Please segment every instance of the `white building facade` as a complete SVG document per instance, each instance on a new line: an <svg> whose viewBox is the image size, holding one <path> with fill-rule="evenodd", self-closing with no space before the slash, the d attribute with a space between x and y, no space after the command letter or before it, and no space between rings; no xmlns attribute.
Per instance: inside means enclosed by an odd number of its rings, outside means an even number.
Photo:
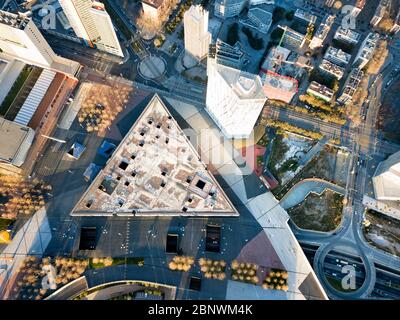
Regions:
<svg viewBox="0 0 400 320"><path fill-rule="evenodd" d="M185 48L186 52L190 54L197 59L200 60L207 56L210 42L211 42L211 34L208 30L208 19L209 15L208 11L204 10L200 5L192 5L189 10L186 11L184 15L184 30L185 28L184 36Z"/></svg>
<svg viewBox="0 0 400 320"><path fill-rule="evenodd" d="M2 11L0 13L0 47L2 51L26 62L36 65L50 68L56 55L42 35L32 20L23 15L17 15Z"/></svg>
<svg viewBox="0 0 400 320"><path fill-rule="evenodd" d="M109 15L106 11L104 5L98 2L95 2L90 11L96 28L99 32L100 36L100 40L96 42L96 45L99 50L103 51L122 57L124 56L118 39L115 31L114 26Z"/></svg>
<svg viewBox="0 0 400 320"><path fill-rule="evenodd" d="M369 33L367 37L364 40L359 50L355 59L354 60L353 65L359 68L360 69L364 68L366 65L372 58L378 43L379 39L379 34L375 33Z"/></svg>
<svg viewBox="0 0 400 320"><path fill-rule="evenodd" d="M120 45L112 22L102 3L97 1L89 0L58 0L76 35L80 38L89 46L118 56L123 57L123 53Z"/></svg>
<svg viewBox="0 0 400 320"><path fill-rule="evenodd" d="M239 15L246 5L247 1L245 0L216 0L214 7L214 14L219 17L222 18L227 18L237 16Z"/></svg>
<svg viewBox="0 0 400 320"><path fill-rule="evenodd" d="M206 102L206 109L227 138L241 139L249 137L266 101L265 95L263 91L261 80L259 76L218 64L214 61L210 61L208 65L208 80Z"/></svg>
<svg viewBox="0 0 400 320"><path fill-rule="evenodd" d="M326 15L317 30L311 41L309 46L311 50L313 50L322 47L323 43L325 40L329 32L330 31L335 19L335 16L331 15Z"/></svg>
<svg viewBox="0 0 400 320"><path fill-rule="evenodd" d="M55 71L63 73L69 76L74 76L80 68L79 63L73 61L56 55L34 23L33 20L23 13L15 14L3 11L0 11L0 48L3 54L8 55L12 59L16 59L28 64L31 64L46 69L51 69Z"/></svg>
<svg viewBox="0 0 400 320"><path fill-rule="evenodd" d="M373 183L375 195L376 199L380 200L399 201L400 199L400 152L396 152L398 153L393 154L387 159L379 164L374 175L373 179Z"/></svg>

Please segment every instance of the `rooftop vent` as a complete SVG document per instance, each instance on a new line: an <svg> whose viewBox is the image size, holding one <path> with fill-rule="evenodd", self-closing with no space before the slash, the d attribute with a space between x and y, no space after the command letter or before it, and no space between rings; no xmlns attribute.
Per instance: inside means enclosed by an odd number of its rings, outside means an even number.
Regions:
<svg viewBox="0 0 400 320"><path fill-rule="evenodd" d="M197 184L196 182L196 187L198 187L198 188L203 190L206 184L204 181L200 180L198 180Z"/></svg>
<svg viewBox="0 0 400 320"><path fill-rule="evenodd" d="M125 170L127 169L128 165L128 163L124 161L122 161L119 166L120 169Z"/></svg>

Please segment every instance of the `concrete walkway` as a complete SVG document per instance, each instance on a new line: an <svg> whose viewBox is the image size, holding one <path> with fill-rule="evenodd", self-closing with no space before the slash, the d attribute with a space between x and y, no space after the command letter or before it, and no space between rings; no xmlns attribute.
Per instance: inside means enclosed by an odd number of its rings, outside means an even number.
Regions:
<svg viewBox="0 0 400 320"><path fill-rule="evenodd" d="M329 139L325 136L314 145L307 153L304 157L300 159L299 164L300 166L304 166L320 152L323 148Z"/></svg>
<svg viewBox="0 0 400 320"><path fill-rule="evenodd" d="M298 183L289 190L279 203L285 210L290 208L302 202L307 197L310 192L315 192L313 193L321 194L327 189L334 191L343 195L346 193L344 188L327 181L320 179L316 179L310 178L312 179L306 179Z"/></svg>

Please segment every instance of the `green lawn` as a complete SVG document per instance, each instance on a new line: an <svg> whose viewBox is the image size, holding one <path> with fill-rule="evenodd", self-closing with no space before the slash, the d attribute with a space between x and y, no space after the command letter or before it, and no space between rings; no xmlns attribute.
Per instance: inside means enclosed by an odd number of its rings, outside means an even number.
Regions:
<svg viewBox="0 0 400 320"><path fill-rule="evenodd" d="M32 71L34 69L30 66L25 66L18 77L7 95L4 100L0 107L0 115L3 116L6 114L14 100L23 86L26 80Z"/></svg>

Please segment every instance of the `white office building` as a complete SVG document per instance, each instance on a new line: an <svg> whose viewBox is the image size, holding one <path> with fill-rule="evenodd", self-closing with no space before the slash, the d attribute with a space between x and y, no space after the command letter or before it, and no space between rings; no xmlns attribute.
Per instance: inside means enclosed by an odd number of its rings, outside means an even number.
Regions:
<svg viewBox="0 0 400 320"><path fill-rule="evenodd" d="M227 18L231 17L238 16L240 13L244 8L246 6L247 0L217 0L215 1L214 10L214 14L219 17L222 18Z"/></svg>
<svg viewBox="0 0 400 320"><path fill-rule="evenodd" d="M351 55L345 52L340 49L330 46L327 50L324 56L324 60L325 59L340 66L344 66L348 64L349 63L351 59Z"/></svg>
<svg viewBox="0 0 400 320"><path fill-rule="evenodd" d="M388 159L380 163L377 168L373 178L373 183L375 195L376 199L380 200L399 201L400 199L400 152L397 152L389 157Z"/></svg>
<svg viewBox="0 0 400 320"><path fill-rule="evenodd" d="M326 15L317 30L311 41L309 46L311 50L313 50L322 47L323 43L325 40L329 32L330 31L335 19L335 16L331 15Z"/></svg>
<svg viewBox="0 0 400 320"><path fill-rule="evenodd" d="M217 39L216 43L210 45L209 50L209 59L215 59L216 63L219 64L234 68L239 69L243 66L245 58L245 54L242 50L240 42L236 42L236 44L232 46L221 40Z"/></svg>
<svg viewBox="0 0 400 320"><path fill-rule="evenodd" d="M355 59L354 60L353 65L361 69L365 67L366 65L371 59L378 43L379 39L379 34L375 33L369 33L367 37L364 39Z"/></svg>
<svg viewBox="0 0 400 320"><path fill-rule="evenodd" d="M15 14L3 11L0 11L0 48L3 55L7 55L11 59L16 59L29 64L63 73L69 76L75 76L80 68L79 63L56 55L32 20L24 13Z"/></svg>
<svg viewBox="0 0 400 320"><path fill-rule="evenodd" d="M317 17L309 12L305 11L301 9L296 9L294 16L294 18L301 21L306 23L307 24L315 24Z"/></svg>
<svg viewBox="0 0 400 320"><path fill-rule="evenodd" d="M314 96L323 100L327 102L331 102L334 94L333 90L332 90L325 86L317 82L313 81L312 81L309 86L307 90L307 94Z"/></svg>
<svg viewBox="0 0 400 320"><path fill-rule="evenodd" d="M351 15L354 17L357 17L362 10L364 9L366 2L366 0L357 0L355 4L355 6L352 6L349 13Z"/></svg>
<svg viewBox="0 0 400 320"><path fill-rule="evenodd" d="M118 56L123 57L123 53L120 45L113 25L111 19L106 11L104 6L101 2L90 0L58 0L76 35L80 38L89 46Z"/></svg>
<svg viewBox="0 0 400 320"><path fill-rule="evenodd" d="M281 43L280 45L286 48L293 50L300 48L304 45L306 39L305 35L294 30L287 26L279 26L280 28L284 30L284 32L281 39Z"/></svg>
<svg viewBox="0 0 400 320"><path fill-rule="evenodd" d="M375 27L380 23L384 16L387 11L389 10L391 2L390 0L381 0L370 22L371 26Z"/></svg>
<svg viewBox="0 0 400 320"><path fill-rule="evenodd" d="M344 28L341 26L340 26L335 33L334 38L335 39L344 42L354 45L358 43L359 40L361 35L357 32L349 28Z"/></svg>
<svg viewBox="0 0 400 320"><path fill-rule="evenodd" d="M332 75L338 79L339 80L343 77L345 69L345 68L339 66L327 60L323 59L320 65L319 64L319 69L328 74Z"/></svg>
<svg viewBox="0 0 400 320"><path fill-rule="evenodd" d="M267 34L272 24L272 13L270 8L268 7L264 7L260 6L258 7L251 7L248 12L247 17L248 18L242 19L240 21L241 23L246 26L253 28L262 33Z"/></svg>
<svg viewBox="0 0 400 320"><path fill-rule="evenodd" d="M211 34L208 30L208 21L209 15L208 11L204 10L200 5L192 5L189 10L186 11L184 15L184 27L185 31L184 34L185 48L186 52L195 58L200 60L207 56L208 52L209 45L211 41Z"/></svg>
<svg viewBox="0 0 400 320"><path fill-rule="evenodd" d="M206 109L227 138L248 138L251 134L255 124L265 103L266 99L260 77L256 75L218 64L211 59L208 66L208 80L206 102Z"/></svg>
<svg viewBox="0 0 400 320"><path fill-rule="evenodd" d="M338 102L342 104L346 104L346 105L352 102L353 97L359 86L364 75L363 71L362 70L357 68L353 68L350 73L344 85L344 88L341 95L337 100Z"/></svg>
<svg viewBox="0 0 400 320"><path fill-rule="evenodd" d="M394 20L394 23L390 31L390 32L396 34L399 30L400 32L400 9Z"/></svg>

